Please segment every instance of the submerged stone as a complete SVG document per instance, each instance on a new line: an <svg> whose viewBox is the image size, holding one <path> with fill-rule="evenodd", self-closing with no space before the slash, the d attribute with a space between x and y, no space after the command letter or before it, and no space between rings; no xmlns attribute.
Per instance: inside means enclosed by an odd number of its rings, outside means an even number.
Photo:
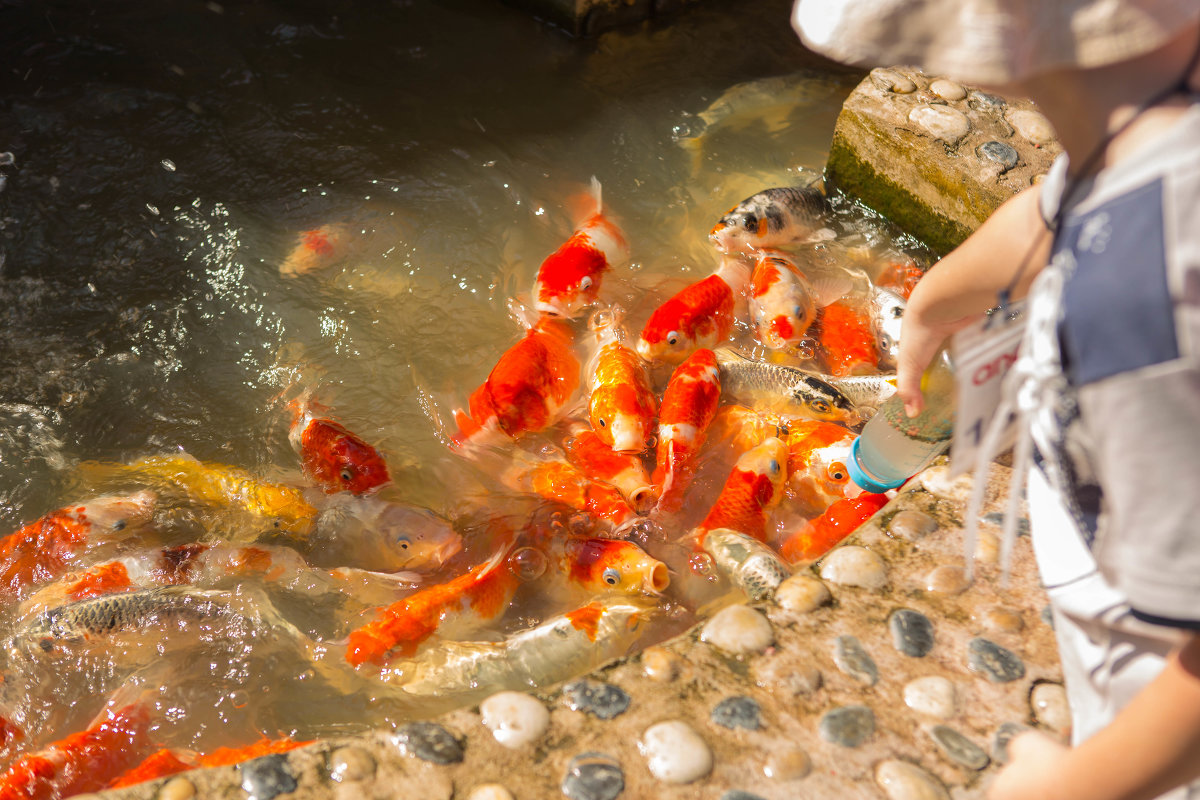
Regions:
<svg viewBox="0 0 1200 800"><path fill-rule="evenodd" d="M570 709L586 712L600 719L607 720L614 718L627 710L631 701L630 695L618 686L604 682L586 679L580 679L567 684L563 689L563 697Z"/></svg>
<svg viewBox="0 0 1200 800"><path fill-rule="evenodd" d="M978 637L971 640L968 646L968 665L970 669L983 673L992 682L1004 683L1020 679L1025 675L1025 667L1023 662L1016 654L989 640Z"/></svg>
<svg viewBox="0 0 1200 800"><path fill-rule="evenodd" d="M239 767L241 774L241 786L251 800L272 800L278 795L293 792L297 787L297 782L289 766L286 754L270 754L244 762Z"/></svg>
<svg viewBox="0 0 1200 800"><path fill-rule="evenodd" d="M740 728L751 730L760 730L763 726L760 706L754 699L746 696L734 696L723 700L715 706L711 714L712 721L716 724L729 729Z"/></svg>
<svg viewBox="0 0 1200 800"><path fill-rule="evenodd" d="M572 800L615 800L624 789L624 775L620 764L612 757L600 752L589 751L579 755L572 759L561 784L562 793Z"/></svg>
<svg viewBox="0 0 1200 800"><path fill-rule="evenodd" d="M855 636L843 635L836 638L833 656L836 664L844 673L870 686L874 685L878 680L879 675L877 666L860 642Z"/></svg>
<svg viewBox="0 0 1200 800"><path fill-rule="evenodd" d="M875 728L875 717L873 711L865 706L843 706L829 711L821 718L818 728L821 738L826 741L846 747L857 747L873 735Z"/></svg>
<svg viewBox="0 0 1200 800"><path fill-rule="evenodd" d="M910 657L924 657L932 650L934 643L933 625L926 616L914 610L901 608L894 610L889 617L889 628L892 634L893 643L897 650Z"/></svg>
<svg viewBox="0 0 1200 800"><path fill-rule="evenodd" d="M972 770L982 770L987 766L990 760L987 753L964 735L950 727L945 725L936 725L930 731L930 735L941 750L949 759Z"/></svg>
<svg viewBox="0 0 1200 800"><path fill-rule="evenodd" d="M464 756L463 745L447 729L436 723L421 721L401 726L393 736L394 743L404 753L436 764L445 765L461 762Z"/></svg>
<svg viewBox="0 0 1200 800"><path fill-rule="evenodd" d="M889 800L949 800L950 796L944 785L936 777L917 765L896 759L892 759L881 762L876 769L875 778Z"/></svg>

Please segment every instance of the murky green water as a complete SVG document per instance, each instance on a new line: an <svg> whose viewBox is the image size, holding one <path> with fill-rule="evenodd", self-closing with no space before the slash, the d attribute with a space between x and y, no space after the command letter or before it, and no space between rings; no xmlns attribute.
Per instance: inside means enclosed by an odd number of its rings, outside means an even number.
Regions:
<svg viewBox="0 0 1200 800"><path fill-rule="evenodd" d="M801 49L787 23L789 2L703 3L667 23L647 23L580 42L514 9L493 2L396 0L390 3L29 3L0 5L5 58L0 83L0 151L10 152L0 206L0 522L9 530L80 498L92 488L77 470L82 461L120 461L181 450L203 460L235 465L269 480L300 481L282 398L310 388L351 429L384 451L396 480L384 496L451 516L479 512L472 471L447 451L428 412L460 405L520 332L506 305L531 289L538 264L571 233L567 199L596 176L631 245L632 262L605 282L608 299L624 307L635 330L670 292L712 271L717 258L705 235L722 212L752 193L822 167L840 102L861 76L820 65ZM193 657L161 704L163 739L200 748L286 733L306 738L405 717L363 691L306 690L320 681L289 642L266 644L245 631L245 650L222 649L200 668ZM14 677L35 694L26 715L33 744L80 726L143 658L136 642ZM735 83L799 72L808 78L786 113L762 105L710 128L700 152L681 147L678 139L701 130L701 113ZM351 258L327 270L287 279L278 270L302 230L339 222L355 231ZM886 246L876 224L847 206L842 212L867 245ZM278 603L301 617L337 603L304 595ZM214 641L238 634L218 627L206 634Z"/></svg>

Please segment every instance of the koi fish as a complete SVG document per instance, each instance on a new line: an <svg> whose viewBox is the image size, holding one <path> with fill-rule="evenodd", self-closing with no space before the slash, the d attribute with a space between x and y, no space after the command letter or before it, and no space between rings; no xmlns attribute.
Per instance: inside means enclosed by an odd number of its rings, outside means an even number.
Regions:
<svg viewBox="0 0 1200 800"><path fill-rule="evenodd" d="M337 422L323 415L328 409L312 401L306 395L289 404L294 418L289 431L289 440L301 458L305 475L327 493L346 491L360 495L374 492L391 481L386 462L375 448Z"/></svg>
<svg viewBox="0 0 1200 800"><path fill-rule="evenodd" d="M749 282L751 269L739 256L726 256L713 274L684 288L656 309L645 324L637 345L637 351L647 362L659 360L677 364L698 349L715 347L730 338L735 318L735 306Z"/></svg>
<svg viewBox="0 0 1200 800"><path fill-rule="evenodd" d="M648 555L640 546L630 541L579 536L549 536L535 543L545 552L549 562L560 570L574 587L584 589L592 595L612 593L659 595L667 588L670 580L668 570L664 563Z"/></svg>
<svg viewBox="0 0 1200 800"><path fill-rule="evenodd" d="M703 549L711 556L716 567L754 603L772 595L781 582L791 576L791 570L771 548L754 538L736 530L720 528L707 531L701 542Z"/></svg>
<svg viewBox="0 0 1200 800"><path fill-rule="evenodd" d="M767 539L767 518L770 508L779 503L786 478L787 450L783 441L776 437L772 437L740 456L709 513L691 535L698 550L702 545L704 533L717 528L727 528L744 533L760 541Z"/></svg>
<svg viewBox="0 0 1200 800"><path fill-rule="evenodd" d="M819 516L803 525L801 529L782 542L780 552L786 561L792 564L817 559L832 549L884 506L888 501L887 495L864 493L852 498L844 498L833 503Z"/></svg>
<svg viewBox="0 0 1200 800"><path fill-rule="evenodd" d="M656 466L651 479L660 490L656 510L670 513L679 510L683 497L695 474L695 462L717 410L721 391L720 375L715 354L706 348L696 351L674 370L663 395L660 407L658 437L656 448Z"/></svg>
<svg viewBox="0 0 1200 800"><path fill-rule="evenodd" d="M349 633L345 659L356 667L368 662L382 665L390 656L411 657L420 645L436 633L446 631L450 623L461 629L473 628L502 614L507 608L520 582L507 563L511 545L506 545L488 560L446 583L421 590L387 607L377 609L377 619Z"/></svg>
<svg viewBox="0 0 1200 800"><path fill-rule="evenodd" d="M872 416L881 404L896 393L896 375L894 374L857 375L840 378L829 376L828 383L837 389L850 401L857 411L861 420L865 420Z"/></svg>
<svg viewBox="0 0 1200 800"><path fill-rule="evenodd" d="M810 236L823 226L828 209L826 197L816 185L769 188L747 198L727 212L712 229L708 237L721 253L746 252L791 243Z"/></svg>
<svg viewBox="0 0 1200 800"><path fill-rule="evenodd" d="M49 800L100 790L136 763L150 744L149 736L150 718L147 706L140 696L128 704L119 699L126 693L120 691L87 728L50 744L41 750L19 756L0 776L0 799Z"/></svg>
<svg viewBox="0 0 1200 800"><path fill-rule="evenodd" d="M760 444L766 439L773 436L782 436L782 429L779 422L746 406L730 404L719 407L710 427L710 439L725 441L736 453L742 453Z"/></svg>
<svg viewBox="0 0 1200 800"><path fill-rule="evenodd" d="M644 465L637 455L616 452L602 440L594 430L581 423L571 426L568 437L563 444L567 461L582 471L587 477L616 487L627 500L634 511L640 513L646 511L655 501L653 485Z"/></svg>
<svg viewBox="0 0 1200 800"><path fill-rule="evenodd" d="M203 767L213 767L233 765L266 755L285 753L313 742L311 741L297 741L289 737L273 740L264 737L257 742L241 747L220 747L208 754L202 754L179 748L162 748L109 784L106 788L113 789L129 786Z"/></svg>
<svg viewBox="0 0 1200 800"><path fill-rule="evenodd" d="M149 523L157 497L146 490L129 495L109 495L93 498L78 505L65 507L49 513L0 540L0 597L21 598L34 588L58 577L74 566L85 553L95 554L105 545L126 539L138 528Z"/></svg>
<svg viewBox="0 0 1200 800"><path fill-rule="evenodd" d="M659 611L657 603L633 597L619 597L593 601L570 612L553 617L534 627L511 635L504 642L446 642L424 651L413 661L396 663L383 671L383 685L397 685L404 696L451 702L457 707L471 697L483 697L500 690L523 690L553 684L585 673L608 661L627 654L636 641L648 630L648 623Z"/></svg>
<svg viewBox="0 0 1200 800"><path fill-rule="evenodd" d="M547 500L563 504L580 511L615 528L619 528L635 516L635 511L616 486L590 479L586 473L563 459L531 456L524 453L514 455L511 465L500 479L507 485L519 491L529 491Z"/></svg>
<svg viewBox="0 0 1200 800"><path fill-rule="evenodd" d="M602 212L600 184L593 176L587 211L583 215L583 220L564 244L541 263L535 283L534 291L535 307L538 312L564 318L575 318L581 309L596 302L604 274L612 267L628 259L628 246L619 227Z"/></svg>
<svg viewBox="0 0 1200 800"><path fill-rule="evenodd" d="M347 253L350 236L350 230L343 224L332 224L301 232L297 243L280 265L280 274L285 277L294 277L331 266L342 260Z"/></svg>
<svg viewBox="0 0 1200 800"><path fill-rule="evenodd" d="M302 490L293 487L261 481L245 470L228 465L202 461L186 453L174 455L145 457L128 464L87 464L82 467L84 471L101 473L110 472L148 476L185 492L192 500L211 505L231 508L269 519L272 528L299 535L309 533L318 511L306 498Z"/></svg>
<svg viewBox="0 0 1200 800"><path fill-rule="evenodd" d="M872 286L869 305L871 329L875 337L879 353L878 366L885 370L896 370L903 317L906 307L906 300L899 293L877 286Z"/></svg>
<svg viewBox="0 0 1200 800"><path fill-rule="evenodd" d="M643 452L657 412L657 404L646 366L638 354L624 343L625 333L615 319L605 319L598 315L601 320L597 327L597 349L586 369L590 386L589 418L593 428L603 442L617 452L637 454Z"/></svg>
<svg viewBox="0 0 1200 800"><path fill-rule="evenodd" d="M817 338L824 353L829 372L836 377L869 374L877 371L879 359L878 345L869 319L866 314L840 301L831 304L824 309L817 324Z"/></svg>
<svg viewBox="0 0 1200 800"><path fill-rule="evenodd" d="M751 407L758 411L789 419L814 419L851 425L860 422L859 413L852 402L823 376L787 365L755 361L732 349L722 348L715 353L720 366L721 384L724 396L730 401Z"/></svg>
<svg viewBox="0 0 1200 800"><path fill-rule="evenodd" d="M543 430L556 420L579 386L580 364L572 349L574 337L569 325L560 319L543 315L524 337L503 354L484 383L471 394L467 412L457 408L454 415L460 431L454 442L456 447L463 448L517 438L523 434Z"/></svg>
<svg viewBox="0 0 1200 800"><path fill-rule="evenodd" d="M749 310L759 341L769 348L776 349L796 345L803 340L816 317L817 308L829 305L852 288L852 283L846 275L824 276L814 282L800 270L794 259L779 250L765 249L759 253L750 282Z"/></svg>
<svg viewBox="0 0 1200 800"><path fill-rule="evenodd" d="M840 426L813 420L805 420L793 425L785 438L788 450L788 495L792 505L805 515L818 515L836 501L844 498L851 483L846 463L856 434Z"/></svg>
<svg viewBox="0 0 1200 800"><path fill-rule="evenodd" d="M904 301L908 299L919 280L923 277L924 271L913 258L902 258L885 265L877 274L874 282L876 286L892 291Z"/></svg>
<svg viewBox="0 0 1200 800"><path fill-rule="evenodd" d="M310 564L323 567L353 567L391 573L406 570L427 572L435 570L460 551L463 543L461 535L450 522L430 510L374 497L359 497L351 495L334 495L320 514L312 531L300 544Z"/></svg>
<svg viewBox="0 0 1200 800"><path fill-rule="evenodd" d="M226 766L241 763L250 759L268 755L285 753L298 748L312 744L314 740L293 740L289 736L274 740L264 737L256 742L241 747L219 747L211 752L199 756L199 765L203 767L211 767Z"/></svg>

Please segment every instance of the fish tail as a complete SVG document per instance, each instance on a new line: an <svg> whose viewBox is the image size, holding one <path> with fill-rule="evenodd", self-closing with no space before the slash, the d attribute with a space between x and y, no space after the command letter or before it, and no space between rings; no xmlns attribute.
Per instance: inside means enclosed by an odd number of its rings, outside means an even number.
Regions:
<svg viewBox="0 0 1200 800"><path fill-rule="evenodd" d="M577 227L602 214L603 210L601 184L597 176L592 176L587 189L571 196L566 203L571 218Z"/></svg>

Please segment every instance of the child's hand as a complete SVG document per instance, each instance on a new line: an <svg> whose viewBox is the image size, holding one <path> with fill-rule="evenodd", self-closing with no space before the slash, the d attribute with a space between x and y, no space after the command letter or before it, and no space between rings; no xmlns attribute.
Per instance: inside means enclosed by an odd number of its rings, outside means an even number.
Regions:
<svg viewBox="0 0 1200 800"><path fill-rule="evenodd" d="M1014 738L1008 743L1009 764L999 772L989 787L987 795L988 800L1060 800L1070 796L1069 791L1064 793L1056 781L1062 773L1061 764L1071 749L1039 731L1028 731Z"/></svg>
<svg viewBox="0 0 1200 800"><path fill-rule="evenodd" d="M911 418L922 410L924 403L921 387L922 375L949 336L970 322L970 318L959 319L948 323L928 324L922 319L918 284L903 318L900 346L897 358L897 391L904 403L906 414Z"/></svg>

